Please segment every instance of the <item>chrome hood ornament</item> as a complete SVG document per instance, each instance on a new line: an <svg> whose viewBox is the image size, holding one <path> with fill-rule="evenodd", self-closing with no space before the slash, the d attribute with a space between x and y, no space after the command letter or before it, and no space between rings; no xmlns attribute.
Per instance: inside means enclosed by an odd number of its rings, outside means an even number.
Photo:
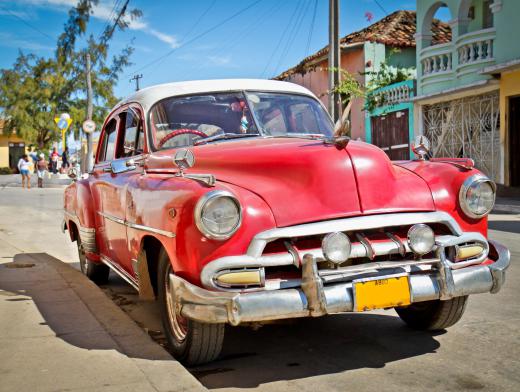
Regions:
<svg viewBox="0 0 520 392"><path fill-rule="evenodd" d="M174 164L179 168L179 172L174 175L181 177L188 178L197 181L201 182L209 186L215 186L216 180L214 175L210 174L186 174L185 171L190 168L194 166L195 162L195 157L192 151L188 149L179 149L175 154L173 158Z"/></svg>
<svg viewBox="0 0 520 392"><path fill-rule="evenodd" d="M429 157L431 146L430 142L424 135L421 135L417 136L412 146L412 151L417 155L419 160L423 161L429 159Z"/></svg>

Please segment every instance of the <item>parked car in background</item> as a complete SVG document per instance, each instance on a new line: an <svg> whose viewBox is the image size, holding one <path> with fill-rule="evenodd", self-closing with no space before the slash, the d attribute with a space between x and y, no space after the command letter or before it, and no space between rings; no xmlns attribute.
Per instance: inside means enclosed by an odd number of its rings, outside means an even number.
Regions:
<svg viewBox="0 0 520 392"><path fill-rule="evenodd" d="M462 317L469 294L496 292L502 287L510 253L502 245L487 239L487 216L494 204L495 184L474 168L471 159L427 159L427 141L421 138L414 147L418 160L391 162L382 150L372 145L334 135L332 122L325 109L310 91L292 83L262 80L216 80L173 83L142 89L116 106L104 122L93 170L86 178L79 179L66 189L64 201L65 216L64 227L78 246L82 272L96 282L105 283L111 268L146 298L159 300L165 333L174 356L192 365L213 360L219 355L223 342L225 324L263 323L272 320L394 307L401 319L413 328L435 330L450 327Z"/></svg>

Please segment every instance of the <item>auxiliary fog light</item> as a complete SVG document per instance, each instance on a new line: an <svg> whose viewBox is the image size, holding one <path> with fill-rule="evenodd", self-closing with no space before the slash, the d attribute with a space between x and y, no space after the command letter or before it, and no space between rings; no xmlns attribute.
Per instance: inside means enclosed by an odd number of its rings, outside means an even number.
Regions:
<svg viewBox="0 0 520 392"><path fill-rule="evenodd" d="M407 237L408 239L408 243L411 249L415 254L422 255L429 253L433 248L435 244L435 236L433 230L428 226L424 224L415 224L409 229Z"/></svg>
<svg viewBox="0 0 520 392"><path fill-rule="evenodd" d="M324 255L326 259L336 264L340 264L348 260L350 256L351 248L351 243L347 235L341 232L335 232L326 235L322 242L322 250Z"/></svg>

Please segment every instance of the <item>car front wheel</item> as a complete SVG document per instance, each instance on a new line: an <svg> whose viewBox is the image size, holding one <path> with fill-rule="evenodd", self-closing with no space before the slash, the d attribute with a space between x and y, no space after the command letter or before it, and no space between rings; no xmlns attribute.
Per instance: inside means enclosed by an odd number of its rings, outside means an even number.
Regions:
<svg viewBox="0 0 520 392"><path fill-rule="evenodd" d="M169 259L164 250L162 250L159 258L158 279L159 300L161 310L163 329L168 342L170 350L175 358L189 365L195 365L210 362L216 359L220 354L223 344L225 324L211 324L203 323L188 319L180 315L171 292L169 275L173 273Z"/></svg>
<svg viewBox="0 0 520 392"><path fill-rule="evenodd" d="M439 300L428 301L416 303L409 306L395 309L399 316L406 324L412 328L420 330L431 330L433 331L445 329L455 324L461 319L466 307L468 296L462 296L443 301Z"/></svg>

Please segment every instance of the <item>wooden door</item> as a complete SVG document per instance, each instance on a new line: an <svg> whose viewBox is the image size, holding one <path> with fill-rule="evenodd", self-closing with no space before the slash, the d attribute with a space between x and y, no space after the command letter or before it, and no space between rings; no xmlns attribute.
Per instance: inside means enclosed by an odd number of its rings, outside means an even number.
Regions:
<svg viewBox="0 0 520 392"><path fill-rule="evenodd" d="M372 143L384 150L391 160L407 160L410 156L408 109L406 109L379 116L375 116L371 118L371 125Z"/></svg>

